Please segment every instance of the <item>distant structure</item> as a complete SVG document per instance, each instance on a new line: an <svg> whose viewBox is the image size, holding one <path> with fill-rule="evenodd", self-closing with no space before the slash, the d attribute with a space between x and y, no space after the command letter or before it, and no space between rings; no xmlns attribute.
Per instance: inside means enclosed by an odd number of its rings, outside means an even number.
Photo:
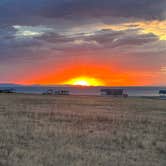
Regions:
<svg viewBox="0 0 166 166"><path fill-rule="evenodd" d="M65 90L58 90L53 93L56 95L69 95L69 91Z"/></svg>
<svg viewBox="0 0 166 166"><path fill-rule="evenodd" d="M159 90L160 99L166 99L166 90Z"/></svg>
<svg viewBox="0 0 166 166"><path fill-rule="evenodd" d="M124 90L122 89L101 89L100 91L102 96L121 96L128 97L128 95L126 94L124 94Z"/></svg>
<svg viewBox="0 0 166 166"><path fill-rule="evenodd" d="M51 89L48 89L46 93L47 94L49 94L50 95L54 93L55 92Z"/></svg>
<svg viewBox="0 0 166 166"><path fill-rule="evenodd" d="M0 93L14 93L14 89L10 88L12 89L0 89Z"/></svg>
<svg viewBox="0 0 166 166"><path fill-rule="evenodd" d="M58 90L48 89L47 92L44 92L43 95L69 95L70 94L69 91L65 90Z"/></svg>

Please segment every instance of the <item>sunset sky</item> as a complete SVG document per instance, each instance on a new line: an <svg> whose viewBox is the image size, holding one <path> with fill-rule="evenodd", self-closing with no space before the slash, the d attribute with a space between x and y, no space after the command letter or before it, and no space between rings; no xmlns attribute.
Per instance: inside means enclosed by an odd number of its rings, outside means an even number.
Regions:
<svg viewBox="0 0 166 166"><path fill-rule="evenodd" d="M152 86L157 85L166 85L166 0L0 0L0 83L35 84L49 85L64 84L75 84L90 85L123 86L148 85Z"/></svg>

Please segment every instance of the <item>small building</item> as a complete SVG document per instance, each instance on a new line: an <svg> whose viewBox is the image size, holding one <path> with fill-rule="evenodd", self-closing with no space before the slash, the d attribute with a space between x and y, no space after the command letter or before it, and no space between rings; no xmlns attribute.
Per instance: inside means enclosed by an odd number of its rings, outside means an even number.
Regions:
<svg viewBox="0 0 166 166"><path fill-rule="evenodd" d="M166 99L166 90L159 90L160 99Z"/></svg>
<svg viewBox="0 0 166 166"><path fill-rule="evenodd" d="M124 94L124 90L122 89L102 89L100 90L101 94L101 95L106 96L123 96Z"/></svg>

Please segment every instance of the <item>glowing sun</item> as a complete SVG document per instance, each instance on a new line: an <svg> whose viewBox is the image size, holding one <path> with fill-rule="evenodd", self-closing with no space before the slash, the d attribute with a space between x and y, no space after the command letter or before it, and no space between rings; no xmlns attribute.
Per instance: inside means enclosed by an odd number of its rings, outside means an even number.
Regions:
<svg viewBox="0 0 166 166"><path fill-rule="evenodd" d="M83 77L77 77L69 80L64 83L65 84L71 85L86 86L101 86L105 84L100 80L95 78L87 77L81 76Z"/></svg>

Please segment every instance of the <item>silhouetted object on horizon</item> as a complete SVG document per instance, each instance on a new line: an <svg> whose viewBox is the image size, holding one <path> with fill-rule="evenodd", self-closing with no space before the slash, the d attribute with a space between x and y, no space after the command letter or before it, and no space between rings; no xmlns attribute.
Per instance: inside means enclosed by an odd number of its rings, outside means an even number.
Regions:
<svg viewBox="0 0 166 166"><path fill-rule="evenodd" d="M69 95L69 91L65 90L58 90L53 93L56 95Z"/></svg>
<svg viewBox="0 0 166 166"><path fill-rule="evenodd" d="M58 90L48 89L47 92L44 92L43 95L69 95L70 94L69 91L65 90Z"/></svg>
<svg viewBox="0 0 166 166"><path fill-rule="evenodd" d="M14 89L10 88L12 89L0 89L0 93L14 93Z"/></svg>
<svg viewBox="0 0 166 166"><path fill-rule="evenodd" d="M126 98L128 97L128 94L127 93L123 93L123 97Z"/></svg>
<svg viewBox="0 0 166 166"><path fill-rule="evenodd" d="M100 91L102 96L119 96L128 97L128 94L124 93L124 90L122 89L101 89Z"/></svg>
<svg viewBox="0 0 166 166"><path fill-rule="evenodd" d="M159 90L160 99L166 99L166 90Z"/></svg>

